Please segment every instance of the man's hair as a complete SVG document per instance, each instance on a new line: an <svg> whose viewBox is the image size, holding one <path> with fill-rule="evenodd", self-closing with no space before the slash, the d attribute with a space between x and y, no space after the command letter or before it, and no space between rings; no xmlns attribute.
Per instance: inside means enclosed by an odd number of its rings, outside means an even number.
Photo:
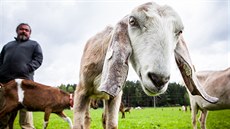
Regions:
<svg viewBox="0 0 230 129"><path fill-rule="evenodd" d="M16 31L17 32L20 26L25 25L29 27L30 31L31 34L32 30L29 24L27 23L21 23L17 26Z"/></svg>

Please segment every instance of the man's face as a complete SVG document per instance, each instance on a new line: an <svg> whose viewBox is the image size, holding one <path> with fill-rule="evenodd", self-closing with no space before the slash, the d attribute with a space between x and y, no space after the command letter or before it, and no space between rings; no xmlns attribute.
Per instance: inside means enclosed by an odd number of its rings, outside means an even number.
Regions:
<svg viewBox="0 0 230 129"><path fill-rule="evenodd" d="M19 26L19 27L17 31L17 36L18 40L23 41L25 41L29 39L30 37L31 31L29 26L27 25L23 25Z"/></svg>

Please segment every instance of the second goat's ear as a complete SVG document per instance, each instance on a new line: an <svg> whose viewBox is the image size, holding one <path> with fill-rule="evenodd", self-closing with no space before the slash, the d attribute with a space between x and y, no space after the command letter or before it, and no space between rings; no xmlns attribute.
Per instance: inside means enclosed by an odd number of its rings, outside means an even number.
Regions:
<svg viewBox="0 0 230 129"><path fill-rule="evenodd" d="M207 94L200 83L196 76L194 71L195 71L194 67L192 64L188 50L185 42L181 33L175 50L174 52L175 56L175 59L178 67L180 71L186 86L192 95L199 95L203 97L206 100L212 103L216 103L218 100L218 98L212 97Z"/></svg>
<svg viewBox="0 0 230 129"><path fill-rule="evenodd" d="M120 21L116 26L113 33L106 55L103 68L102 74L101 85L100 85L98 90L106 93L113 97L116 97L122 89L127 77L129 68L128 63L129 58L132 52L132 49L130 44L130 40L128 34L128 24L127 26L128 18L126 17Z"/></svg>

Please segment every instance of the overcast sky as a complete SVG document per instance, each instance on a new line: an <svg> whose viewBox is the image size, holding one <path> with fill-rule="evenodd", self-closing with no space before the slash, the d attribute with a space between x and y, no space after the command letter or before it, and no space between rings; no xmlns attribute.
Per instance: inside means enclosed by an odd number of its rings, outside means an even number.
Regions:
<svg viewBox="0 0 230 129"><path fill-rule="evenodd" d="M85 43L92 36L103 29L106 25L115 25L122 17L126 15L135 7L149 1L143 0L136 1L134 0L110 1L106 0L102 1L94 0L75 1L63 0L0 0L0 50L8 42L13 40L13 37L16 36L15 29L18 24L22 22L28 23L31 25L32 29L31 39L38 41L42 48L44 56L43 64L35 73L35 81L52 86L56 86L62 84L74 84L78 83L80 62ZM165 1L153 0L161 5L167 4L171 6L177 11L181 18L185 27L183 34L188 46L193 63L197 70L217 70L224 69L230 66L230 4L229 0L193 0L195 1L171 0ZM175 62L173 62L171 78L171 82L180 82L181 78L178 69L175 64ZM128 78L130 80L137 80L138 78L134 71L131 69Z"/></svg>

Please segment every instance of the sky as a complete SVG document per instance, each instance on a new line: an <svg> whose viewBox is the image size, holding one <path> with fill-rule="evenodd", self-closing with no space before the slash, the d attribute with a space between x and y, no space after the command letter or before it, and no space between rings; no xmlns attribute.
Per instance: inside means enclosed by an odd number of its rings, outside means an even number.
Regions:
<svg viewBox="0 0 230 129"><path fill-rule="evenodd" d="M7 42L12 41L16 34L15 30L17 25L22 22L28 23L32 29L31 39L38 41L42 48L44 57L42 66L35 72L35 81L44 84L52 86L58 86L62 84L77 84L79 79L80 60L86 43L89 38L105 28L108 25L115 25L123 17L131 12L132 9L139 5L150 1L142 0L111 0L81 0L83 1L75 0L0 0L0 51ZM191 1L175 0L155 0L153 1L161 5L170 5L180 16L185 28L183 34L189 50L192 61L195 66L197 71L208 70L222 70L228 68L230 65L230 0L195 0ZM181 82L182 79L178 69L173 58L171 73L171 82ZM133 81L138 80L138 77L130 65L128 79Z"/></svg>

